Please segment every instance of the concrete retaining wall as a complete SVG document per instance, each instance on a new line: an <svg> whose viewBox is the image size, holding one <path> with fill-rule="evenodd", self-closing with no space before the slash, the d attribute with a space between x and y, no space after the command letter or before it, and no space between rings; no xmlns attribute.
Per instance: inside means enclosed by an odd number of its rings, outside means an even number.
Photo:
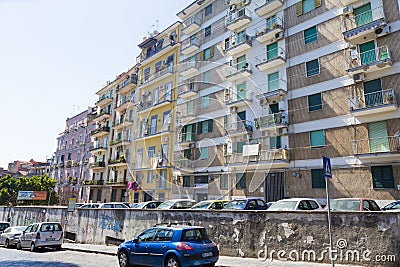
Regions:
<svg viewBox="0 0 400 267"><path fill-rule="evenodd" d="M158 223L167 222L189 222L195 225L200 225L206 228L211 239L218 244L222 255L248 257L258 257L262 260L280 259L330 262L328 254L329 240L326 212L278 212L258 211L254 212L240 211L182 211L176 210L168 211L85 209L70 213L64 208L32 207L0 207L0 220L6 220L10 219L13 225L26 225L33 222L48 221L60 221L76 240L76 242L83 243L105 244L106 240L113 242L120 240L127 240L131 239L145 229ZM337 252L337 263L345 263L357 265L392 266L400 266L400 213L372 212L365 213L349 212L332 212L334 248Z"/></svg>

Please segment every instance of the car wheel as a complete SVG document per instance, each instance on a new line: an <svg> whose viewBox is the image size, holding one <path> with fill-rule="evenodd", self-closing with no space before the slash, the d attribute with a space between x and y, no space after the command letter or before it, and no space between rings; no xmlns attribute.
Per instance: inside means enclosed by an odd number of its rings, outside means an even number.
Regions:
<svg viewBox="0 0 400 267"><path fill-rule="evenodd" d="M16 246L17 250L21 250L22 248L21 243L22 242L18 241Z"/></svg>
<svg viewBox="0 0 400 267"><path fill-rule="evenodd" d="M165 264L165 267L179 267L181 266L179 262L179 261L176 256L171 255L171 256L168 257Z"/></svg>
<svg viewBox="0 0 400 267"><path fill-rule="evenodd" d="M36 248L34 242L32 242L30 247L30 251L32 252L36 251Z"/></svg>
<svg viewBox="0 0 400 267"><path fill-rule="evenodd" d="M118 254L118 258L119 266L122 267L129 267L133 266L129 263L129 259L128 254L127 252L123 250L124 251L122 251Z"/></svg>
<svg viewBox="0 0 400 267"><path fill-rule="evenodd" d="M9 239L6 239L5 242L4 246L6 247L4 248L9 248L10 247L9 243Z"/></svg>

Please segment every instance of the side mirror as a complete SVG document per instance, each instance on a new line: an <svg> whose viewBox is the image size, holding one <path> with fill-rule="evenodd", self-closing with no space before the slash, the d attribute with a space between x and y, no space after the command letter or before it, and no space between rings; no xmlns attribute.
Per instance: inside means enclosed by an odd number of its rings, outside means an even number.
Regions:
<svg viewBox="0 0 400 267"><path fill-rule="evenodd" d="M139 239L140 238L136 237L131 241L134 243L139 243Z"/></svg>

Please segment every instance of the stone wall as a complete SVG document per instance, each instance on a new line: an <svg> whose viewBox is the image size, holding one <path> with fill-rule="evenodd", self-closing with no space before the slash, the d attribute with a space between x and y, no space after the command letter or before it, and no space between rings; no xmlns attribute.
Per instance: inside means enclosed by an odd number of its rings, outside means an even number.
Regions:
<svg viewBox="0 0 400 267"><path fill-rule="evenodd" d="M195 225L200 225L206 228L211 239L218 244L222 255L247 257L272 258L276 260L279 256L283 259L313 260L317 261L322 257L324 262L330 262L326 250L329 245L329 239L326 212L277 212L259 211L255 212L235 211L160 211L110 210L102 209L80 210L68 213L66 208L28 207L0 207L0 220L6 220L10 219L13 225L24 225L45 220L59 221L64 225L68 236L74 236L76 242L83 243L105 244L107 240L128 240L139 234L143 230L158 223L167 222L189 222ZM334 249L338 249L338 256L337 263L347 263L356 265L397 266L400 259L400 213L392 213L370 212L366 213L346 212L332 212ZM396 258L397 262L389 262L380 265L375 261L377 255Z"/></svg>

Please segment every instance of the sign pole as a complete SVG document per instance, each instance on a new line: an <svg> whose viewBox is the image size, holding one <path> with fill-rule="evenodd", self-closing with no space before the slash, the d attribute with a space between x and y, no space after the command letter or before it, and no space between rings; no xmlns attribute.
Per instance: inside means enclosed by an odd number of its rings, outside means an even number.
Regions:
<svg viewBox="0 0 400 267"><path fill-rule="evenodd" d="M330 159L331 158L323 157L323 163L325 180L326 188L326 194L328 210L328 219L329 235L330 249L330 253L329 253L331 261L332 267L334 267L333 246L332 226L331 219L330 200L328 183L329 179L332 179L332 171Z"/></svg>

